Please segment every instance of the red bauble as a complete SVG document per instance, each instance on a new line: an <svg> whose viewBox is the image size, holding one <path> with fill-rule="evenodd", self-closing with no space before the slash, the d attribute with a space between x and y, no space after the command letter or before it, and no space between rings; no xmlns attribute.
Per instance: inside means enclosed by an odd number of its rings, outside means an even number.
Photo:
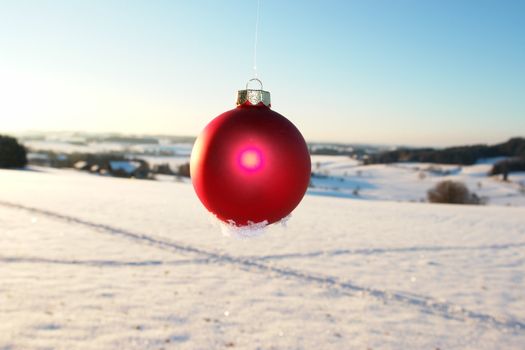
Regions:
<svg viewBox="0 0 525 350"><path fill-rule="evenodd" d="M193 185L199 198L206 208L221 220L239 226L244 226L265 221L269 224L279 221L291 213L301 200L305 193L309 183L311 170L310 158L306 142L297 128L283 116L269 108L269 93L267 106L262 101L255 105L246 100L234 109L221 114L209 123L197 139L192 150L190 170Z"/></svg>

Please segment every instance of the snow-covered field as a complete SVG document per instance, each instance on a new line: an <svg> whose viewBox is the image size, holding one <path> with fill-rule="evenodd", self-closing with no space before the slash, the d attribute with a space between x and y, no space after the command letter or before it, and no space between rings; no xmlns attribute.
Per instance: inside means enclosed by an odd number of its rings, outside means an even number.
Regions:
<svg viewBox="0 0 525 350"><path fill-rule="evenodd" d="M501 181L501 176L487 176L493 164L502 158L487 159L471 166L450 165L423 163L406 163L382 164L363 166L351 158L338 156L312 156L312 170L322 176L311 179L315 188L309 189L310 194L364 199L397 201L422 202L426 201L427 191L443 180L450 180L463 182L471 192L475 193L489 205L520 206L525 206L525 173L511 173L508 182Z"/></svg>
<svg viewBox="0 0 525 350"><path fill-rule="evenodd" d="M319 176L312 177L313 188L309 188L309 194L314 195L376 200L411 202L425 202L428 190L443 180L461 181L487 205L525 206L525 172L511 174L509 183L501 181L499 176L487 176L493 164L504 158L495 158L483 160L472 166L448 165L424 163L407 163L381 164L365 166L356 160L346 156L330 156L312 155L312 171ZM37 153L31 156L38 156L38 151L51 151L65 155L77 152L81 153L122 152L131 158L139 158L145 160L151 168L161 164L168 164L172 170L177 170L179 166L189 162L192 147L191 143L153 144L129 144L114 142L93 142L78 145L59 140L25 141L24 145Z"/></svg>
<svg viewBox="0 0 525 350"><path fill-rule="evenodd" d="M270 227L264 236L245 240L224 237L198 201L189 183L121 179L95 176L70 170L37 169L22 171L0 169L0 349L310 349L525 349L525 211L523 207L442 205L396 202L395 190L390 191L393 201L372 201L307 195L285 227ZM354 168L323 164L335 176L362 178L361 197L371 196L382 186L372 167L357 175ZM387 169L416 177L417 171L382 166ZM428 176L421 187L422 196L433 180ZM482 190L491 188L493 180L483 178ZM463 170L450 176L471 177ZM508 185L494 182L499 192ZM366 187L367 179L374 179L374 187Z"/></svg>

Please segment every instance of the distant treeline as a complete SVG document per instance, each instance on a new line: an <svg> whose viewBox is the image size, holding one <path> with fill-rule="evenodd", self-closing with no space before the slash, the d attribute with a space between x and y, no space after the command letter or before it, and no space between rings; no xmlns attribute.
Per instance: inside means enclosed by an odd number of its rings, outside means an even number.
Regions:
<svg viewBox="0 0 525 350"><path fill-rule="evenodd" d="M160 144L161 140L167 143L193 143L196 137L190 136L153 135L146 136L128 135L113 134L107 135L102 134L96 135L78 132L64 135L59 139L72 144L85 145L84 144L106 142L112 143L135 144ZM23 141L44 141L48 140L48 135L44 133L27 134L19 138Z"/></svg>
<svg viewBox="0 0 525 350"><path fill-rule="evenodd" d="M86 141L93 142L104 142L117 143L140 144L158 144L159 142L157 138L149 137L124 136L109 136L105 137L101 137L91 138Z"/></svg>
<svg viewBox="0 0 525 350"><path fill-rule="evenodd" d="M397 162L420 162L431 163L452 164L471 165L484 158L501 157L525 157L525 138L517 137L511 139L504 143L493 145L477 145L453 147L442 149L425 148L415 149L399 149L370 155L364 164L392 163Z"/></svg>
<svg viewBox="0 0 525 350"><path fill-rule="evenodd" d="M354 154L354 150L343 150L335 148L325 147L320 147L316 148L310 147L308 152L312 155L335 155L350 156Z"/></svg>
<svg viewBox="0 0 525 350"><path fill-rule="evenodd" d="M18 143L17 139L9 136L4 135L0 135L0 168L21 168L26 166L27 162L27 155L26 150L24 146Z"/></svg>
<svg viewBox="0 0 525 350"><path fill-rule="evenodd" d="M172 143L192 143L195 141L195 137L189 136L173 136L153 135L149 136L117 135L100 135L98 136L93 136L85 137L87 142L106 142L117 143L140 144L160 144L161 140L165 142Z"/></svg>
<svg viewBox="0 0 525 350"><path fill-rule="evenodd" d="M378 146L365 145L345 144L322 144L310 143L308 146L310 155L328 155L347 156L354 157L358 159L362 159L365 156L379 152L382 149Z"/></svg>

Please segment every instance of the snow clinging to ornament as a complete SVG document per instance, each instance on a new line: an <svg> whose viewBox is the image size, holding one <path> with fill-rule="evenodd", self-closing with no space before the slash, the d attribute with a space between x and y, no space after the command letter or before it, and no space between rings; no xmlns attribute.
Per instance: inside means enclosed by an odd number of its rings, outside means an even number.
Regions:
<svg viewBox="0 0 525 350"><path fill-rule="evenodd" d="M263 226L277 222L288 216L297 206L303 197L309 184L311 169L310 158L306 142L297 128L285 117L270 108L270 92L264 91L260 79L251 79L248 83L255 81L260 84L260 89L249 89L247 84L246 89L238 91L237 107L220 115L211 121L197 138L191 154L190 170L192 182L197 195L205 207L220 220L236 227Z"/></svg>

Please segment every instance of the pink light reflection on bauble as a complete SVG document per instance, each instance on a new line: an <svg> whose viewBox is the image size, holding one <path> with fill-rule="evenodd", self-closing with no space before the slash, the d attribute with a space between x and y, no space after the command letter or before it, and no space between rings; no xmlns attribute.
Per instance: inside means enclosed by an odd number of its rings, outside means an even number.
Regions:
<svg viewBox="0 0 525 350"><path fill-rule="evenodd" d="M263 152L259 149L254 147L250 147L244 149L240 151L237 161L239 168L246 171L250 172L254 172L258 171L262 169L264 164L263 157Z"/></svg>

